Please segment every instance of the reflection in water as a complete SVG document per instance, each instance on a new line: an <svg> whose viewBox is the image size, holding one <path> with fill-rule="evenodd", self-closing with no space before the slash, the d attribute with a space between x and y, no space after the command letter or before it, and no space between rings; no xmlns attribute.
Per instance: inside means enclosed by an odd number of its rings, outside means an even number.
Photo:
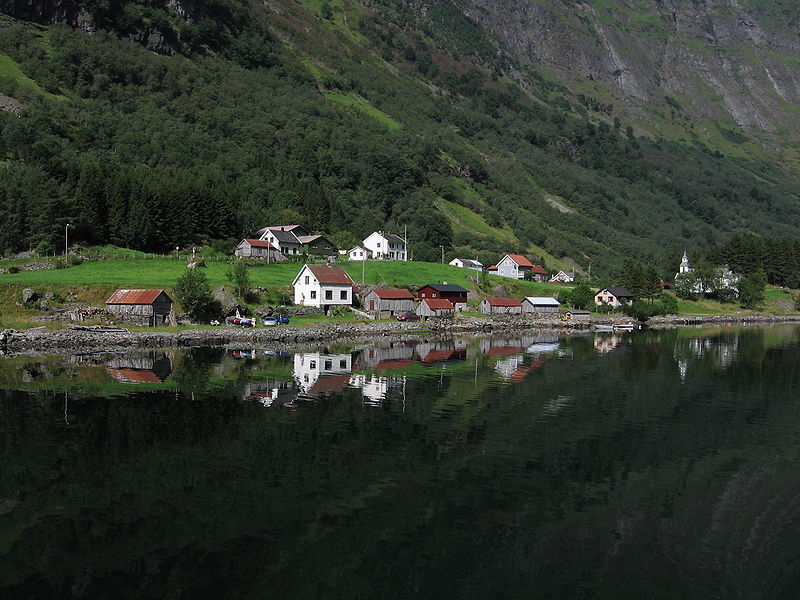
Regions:
<svg viewBox="0 0 800 600"><path fill-rule="evenodd" d="M260 598L264 597L385 598L795 598L800 569L800 372L800 328L647 331L626 336L616 352L597 353L597 335L432 338L409 344L383 341L357 346L288 351L195 349L179 352L32 358L11 356L0 361L0 596L12 598ZM159 376L145 384L119 383L112 370L148 371Z"/></svg>

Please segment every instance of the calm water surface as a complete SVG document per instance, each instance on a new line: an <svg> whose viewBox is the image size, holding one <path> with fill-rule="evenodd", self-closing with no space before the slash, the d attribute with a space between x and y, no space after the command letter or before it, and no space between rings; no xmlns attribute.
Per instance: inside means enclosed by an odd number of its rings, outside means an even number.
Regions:
<svg viewBox="0 0 800 600"><path fill-rule="evenodd" d="M306 349L290 352L197 349L185 352L0 359L0 598L575 598L722 599L798 598L800 587L800 329L792 327L702 329L611 335L457 338Z"/></svg>

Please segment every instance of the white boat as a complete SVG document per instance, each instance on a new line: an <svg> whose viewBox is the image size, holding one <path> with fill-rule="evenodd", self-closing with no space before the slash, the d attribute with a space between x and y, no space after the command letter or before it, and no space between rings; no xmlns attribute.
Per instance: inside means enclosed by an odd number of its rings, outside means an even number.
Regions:
<svg viewBox="0 0 800 600"><path fill-rule="evenodd" d="M593 329L597 332L614 332L615 330L614 325L608 324L595 324Z"/></svg>
<svg viewBox="0 0 800 600"><path fill-rule="evenodd" d="M613 331L618 332L622 332L633 331L637 328L635 323L631 322L626 322L622 323L615 323L612 325Z"/></svg>

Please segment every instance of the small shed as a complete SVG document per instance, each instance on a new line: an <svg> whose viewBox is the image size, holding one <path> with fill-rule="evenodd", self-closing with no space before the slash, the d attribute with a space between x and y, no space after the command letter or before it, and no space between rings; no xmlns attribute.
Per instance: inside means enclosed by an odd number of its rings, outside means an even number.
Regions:
<svg viewBox="0 0 800 600"><path fill-rule="evenodd" d="M518 314L522 313L522 304L519 300L511 298L506 298L488 297L483 300L480 305L480 311L485 314Z"/></svg>
<svg viewBox="0 0 800 600"><path fill-rule="evenodd" d="M235 256L239 257L256 258L277 262L282 262L286 260L284 256L271 244L265 240L251 239L245 238L239 244L235 250Z"/></svg>
<svg viewBox="0 0 800 600"><path fill-rule="evenodd" d="M591 315L590 311L586 310L578 309L567 310L564 314L567 320L578 320L585 321L590 319Z"/></svg>
<svg viewBox="0 0 800 600"><path fill-rule="evenodd" d="M522 310L526 313L558 313L560 304L559 301L551 297L525 297L522 302Z"/></svg>
<svg viewBox="0 0 800 600"><path fill-rule="evenodd" d="M408 289L375 289L367 294L364 298L364 305L367 310L380 318L388 318L408 312L414 312L415 307L413 294Z"/></svg>
<svg viewBox="0 0 800 600"><path fill-rule="evenodd" d="M417 307L416 314L425 319L433 317L450 317L454 316L455 310L454 304L449 299L435 298L424 298Z"/></svg>
<svg viewBox="0 0 800 600"><path fill-rule="evenodd" d="M161 289L118 289L110 296L106 302L107 311L116 317L120 321L127 323L146 326L159 326L167 324L171 320L173 300Z"/></svg>

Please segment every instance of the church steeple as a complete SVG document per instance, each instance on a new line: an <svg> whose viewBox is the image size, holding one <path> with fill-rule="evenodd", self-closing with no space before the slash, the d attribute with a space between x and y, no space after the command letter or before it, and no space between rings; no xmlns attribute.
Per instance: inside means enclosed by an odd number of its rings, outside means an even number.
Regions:
<svg viewBox="0 0 800 600"><path fill-rule="evenodd" d="M684 251L682 259L679 268L679 274L691 273L692 268L689 262L688 256L686 251Z"/></svg>

